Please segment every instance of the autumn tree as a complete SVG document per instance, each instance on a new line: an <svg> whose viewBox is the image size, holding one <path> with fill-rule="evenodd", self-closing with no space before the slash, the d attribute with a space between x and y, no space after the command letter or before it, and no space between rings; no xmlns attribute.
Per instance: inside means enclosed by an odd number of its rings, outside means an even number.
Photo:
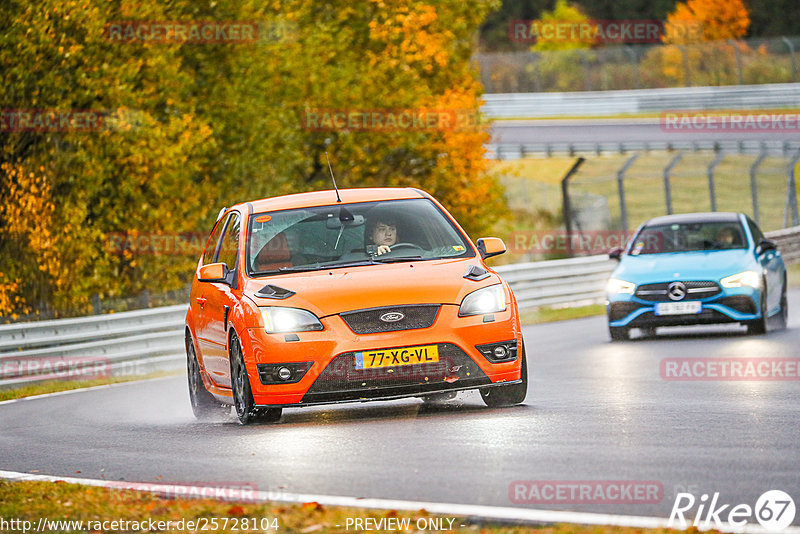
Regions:
<svg viewBox="0 0 800 534"><path fill-rule="evenodd" d="M663 41L667 46L655 49L650 53L645 66L658 65L660 71L671 81L680 84L689 79L693 85L720 85L737 83L737 70L736 55L749 52L746 44L738 40L745 36L750 22L748 11L742 0L688 0L684 3L678 3L674 11L668 15Z"/></svg>
<svg viewBox="0 0 800 534"><path fill-rule="evenodd" d="M220 207L248 199L331 187L323 154L328 149L341 187L416 186L434 193L473 234L487 231L504 210L500 186L485 173L483 154L488 135L478 116L481 88L468 64L476 43L476 31L486 13L498 5L495 0L443 0L434 4L416 0L315 1L220 0L212 3L177 0L171 3L44 0L30 4L4 3L0 9L0 68L4 75L0 98L3 110L101 110L104 126L89 131L4 129L0 133L0 193L8 202L0 214L0 312L90 310L90 295L109 297L133 295L145 290L155 293L183 287L191 278L198 255L136 254L107 249L109 234L135 236L153 233L208 232ZM302 127L303 112L312 108L365 109L443 109L471 118L466 128L382 131L313 130ZM255 42L214 42L195 44L175 42L113 41L105 30L109 22L128 21L249 21L260 26Z"/></svg>

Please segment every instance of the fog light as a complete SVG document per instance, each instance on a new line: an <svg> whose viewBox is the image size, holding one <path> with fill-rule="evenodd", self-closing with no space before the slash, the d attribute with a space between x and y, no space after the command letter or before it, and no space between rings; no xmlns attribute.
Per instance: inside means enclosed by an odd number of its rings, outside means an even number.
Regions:
<svg viewBox="0 0 800 534"><path fill-rule="evenodd" d="M507 357L508 352L505 346L504 345L500 345L496 347L495 347L493 352L495 357L498 359L503 359Z"/></svg>
<svg viewBox="0 0 800 534"><path fill-rule="evenodd" d="M279 367L277 374L279 379L285 381L289 380L290 379L292 375L292 370L287 367L281 367L280 369Z"/></svg>

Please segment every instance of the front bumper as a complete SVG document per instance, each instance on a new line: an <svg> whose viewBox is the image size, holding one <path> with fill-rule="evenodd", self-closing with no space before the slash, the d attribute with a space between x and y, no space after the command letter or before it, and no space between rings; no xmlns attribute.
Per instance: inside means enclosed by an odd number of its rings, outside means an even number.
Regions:
<svg viewBox="0 0 800 534"><path fill-rule="evenodd" d="M676 326L703 324L715 324L752 321L761 318L760 306L761 290L749 287L738 288L722 288L719 293L710 298L696 299L688 298L684 300L695 300L701 302L701 312L694 314L670 315L656 315L656 302L646 300L630 294L608 295L607 314L610 327L643 327Z"/></svg>
<svg viewBox="0 0 800 534"><path fill-rule="evenodd" d="M263 328L249 328L240 337L255 403L259 406L292 406L398 398L511 383L521 379L521 358L518 351L516 358L493 364L476 346L505 341L515 342L518 349L523 345L515 306L509 305L507 311L486 316L458 317L458 306L442 305L432 326L419 329L356 335L338 315L321 318L325 330L290 335L266 333ZM355 352L418 346L438 345L440 362L359 370L355 365ZM258 364L294 363L311 362L310 368L297 382L284 384L264 383L258 372Z"/></svg>

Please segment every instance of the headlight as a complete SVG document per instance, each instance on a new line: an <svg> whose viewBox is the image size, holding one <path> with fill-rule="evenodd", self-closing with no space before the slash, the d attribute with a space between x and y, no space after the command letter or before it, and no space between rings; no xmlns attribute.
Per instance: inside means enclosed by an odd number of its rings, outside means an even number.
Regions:
<svg viewBox="0 0 800 534"><path fill-rule="evenodd" d="M634 294L635 284L623 280L611 278L607 283L606 288L606 292L609 294Z"/></svg>
<svg viewBox="0 0 800 534"><path fill-rule="evenodd" d="M260 310L264 321L265 329L268 333L282 333L323 330L323 326L315 315L305 310L295 308L277 307L262 307Z"/></svg>
<svg viewBox="0 0 800 534"><path fill-rule="evenodd" d="M506 310L506 298L505 293L501 284L495 284L475 291L467 295L463 300L459 310L459 317L494 313Z"/></svg>
<svg viewBox="0 0 800 534"><path fill-rule="evenodd" d="M726 288L734 288L746 286L754 288L760 288L762 283L761 275L757 272L753 271L746 271L721 279L720 284Z"/></svg>

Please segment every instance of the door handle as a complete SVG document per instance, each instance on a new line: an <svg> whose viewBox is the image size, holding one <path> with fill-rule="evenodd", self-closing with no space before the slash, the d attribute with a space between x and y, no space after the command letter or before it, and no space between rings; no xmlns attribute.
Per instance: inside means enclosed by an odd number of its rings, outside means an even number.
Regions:
<svg viewBox="0 0 800 534"><path fill-rule="evenodd" d="M203 297L197 297L196 300L200 306L202 309L207 301L207 299Z"/></svg>

